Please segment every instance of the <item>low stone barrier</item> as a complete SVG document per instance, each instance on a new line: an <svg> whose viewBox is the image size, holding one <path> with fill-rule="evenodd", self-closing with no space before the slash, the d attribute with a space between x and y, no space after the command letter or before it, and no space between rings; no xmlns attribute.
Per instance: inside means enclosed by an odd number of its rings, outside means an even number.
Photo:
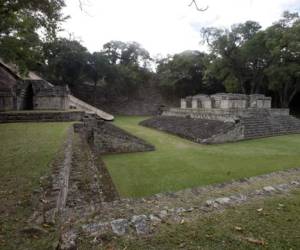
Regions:
<svg viewBox="0 0 300 250"><path fill-rule="evenodd" d="M289 109L253 109L255 108L241 109L236 108L234 109L200 109L184 108L186 109L180 108L171 108L163 110L162 116L172 116L187 117L201 119L215 120L226 121L232 121L239 120L240 117L263 116L289 116Z"/></svg>
<svg viewBox="0 0 300 250"><path fill-rule="evenodd" d="M79 121L84 117L85 113L84 111L19 111L17 112L0 112L0 123L6 123L27 122L56 122L75 121Z"/></svg>
<svg viewBox="0 0 300 250"><path fill-rule="evenodd" d="M76 124L74 127L75 131L83 131L89 143L93 145L94 149L99 153L121 153L140 152L151 151L156 150L154 146L139 138L112 124L108 122L103 121L92 116L88 117L88 116L83 119L83 124Z"/></svg>

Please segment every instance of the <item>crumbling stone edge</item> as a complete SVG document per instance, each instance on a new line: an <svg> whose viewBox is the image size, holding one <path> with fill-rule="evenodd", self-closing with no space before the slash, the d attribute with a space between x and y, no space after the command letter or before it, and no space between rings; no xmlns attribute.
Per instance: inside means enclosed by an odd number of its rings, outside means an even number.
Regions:
<svg viewBox="0 0 300 250"><path fill-rule="evenodd" d="M181 207L167 208L168 207L156 214L141 214L126 218L120 218L109 221L101 221L97 223L87 224L83 225L78 233L83 233L87 235L96 237L106 233L112 233L121 236L128 234L132 234L143 235L152 233L157 226L167 221L170 223L182 223L186 220L188 220L189 214L197 213L199 214L211 212L224 209L227 207L240 205L255 199L268 196L272 196L287 193L293 190L300 188L300 177L290 182L271 186L267 186L245 194L241 193L229 196L223 196L206 200L202 205L186 208Z"/></svg>

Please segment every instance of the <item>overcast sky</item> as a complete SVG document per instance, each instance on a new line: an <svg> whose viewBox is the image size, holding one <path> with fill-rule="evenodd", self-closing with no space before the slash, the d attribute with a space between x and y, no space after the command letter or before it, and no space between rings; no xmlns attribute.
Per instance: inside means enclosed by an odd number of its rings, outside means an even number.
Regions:
<svg viewBox="0 0 300 250"><path fill-rule="evenodd" d="M300 0L197 0L199 7L204 7L209 6L208 10L204 12L199 12L193 7L187 7L192 0L83 0L83 11L80 10L78 0L66 0L67 6L64 14L72 16L63 26L65 30L64 35L71 34L82 42L91 52L96 51L101 49L103 44L111 40L131 41L135 41L139 43L153 55L160 54L164 55L195 49L201 50L200 39L200 28L211 26L218 27L229 27L233 24L251 20L257 21L264 27L271 25L274 21L278 20L284 10L296 11L300 12Z"/></svg>

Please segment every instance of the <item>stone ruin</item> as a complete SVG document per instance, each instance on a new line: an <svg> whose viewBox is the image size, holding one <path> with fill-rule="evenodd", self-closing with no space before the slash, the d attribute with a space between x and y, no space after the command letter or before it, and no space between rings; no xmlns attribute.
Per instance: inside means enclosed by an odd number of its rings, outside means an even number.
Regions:
<svg viewBox="0 0 300 250"><path fill-rule="evenodd" d="M190 118L197 119L221 121L225 123L229 122L235 125L233 129L224 133L217 134L205 140L195 139L196 142L205 143L217 143L262 137L272 136L293 133L300 133L300 120L290 115L289 114L289 109L277 109L271 107L272 99L260 94L247 95L241 94L236 94L218 93L210 96L199 94L201 95L190 96L181 99L180 108L170 108L166 109L162 112L162 116L168 116Z"/></svg>
<svg viewBox="0 0 300 250"><path fill-rule="evenodd" d="M32 72L29 72L28 76L24 77L20 76L12 66L7 65L0 61L0 111L19 110L65 110L69 108L69 96L70 92L67 86L55 86L41 78Z"/></svg>
<svg viewBox="0 0 300 250"><path fill-rule="evenodd" d="M56 86L41 78L33 72L29 72L27 76L20 75L16 66L11 64L4 63L0 57L0 122L39 121L58 121L77 120L82 118L82 112L93 113L104 120L114 120L113 116L93 106L86 103L72 95L67 85L63 86ZM33 114L33 112L26 112L29 110L34 110L43 111L43 115ZM8 111L27 111L25 112L10 112ZM50 110L52 112L46 112Z"/></svg>
<svg viewBox="0 0 300 250"><path fill-rule="evenodd" d="M263 95L259 94L248 95L240 94L233 94L219 93L211 96L205 95L201 95L201 94L184 98L181 99L181 108L184 109L188 108L197 109L249 109L247 108L254 109L271 109L271 97L267 97Z"/></svg>

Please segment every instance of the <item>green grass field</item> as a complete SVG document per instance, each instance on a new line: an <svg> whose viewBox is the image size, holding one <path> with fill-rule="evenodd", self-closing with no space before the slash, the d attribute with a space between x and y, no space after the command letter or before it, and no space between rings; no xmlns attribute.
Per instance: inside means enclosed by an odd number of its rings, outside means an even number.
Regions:
<svg viewBox="0 0 300 250"><path fill-rule="evenodd" d="M152 129L139 126L138 123L147 117L117 117L115 124L137 136L155 145L156 151L152 152L140 153L105 155L103 158L107 166L115 184L121 196L126 197L140 197L166 191L174 191L190 187L224 182L234 179L259 175L271 172L300 166L300 135L291 135L260 139L217 145L200 145L172 135Z"/></svg>
<svg viewBox="0 0 300 250"><path fill-rule="evenodd" d="M44 238L37 237L33 239L19 232L25 227L28 226L26 222L33 212L32 201L34 191L40 189L40 177L51 172L49 164L61 147L71 123L13 123L11 124L0 124L0 136L1 140L0 147L0 240L0 249L49 249L55 237L52 233L52 228L48 228L49 232ZM40 198L37 195L36 199Z"/></svg>

